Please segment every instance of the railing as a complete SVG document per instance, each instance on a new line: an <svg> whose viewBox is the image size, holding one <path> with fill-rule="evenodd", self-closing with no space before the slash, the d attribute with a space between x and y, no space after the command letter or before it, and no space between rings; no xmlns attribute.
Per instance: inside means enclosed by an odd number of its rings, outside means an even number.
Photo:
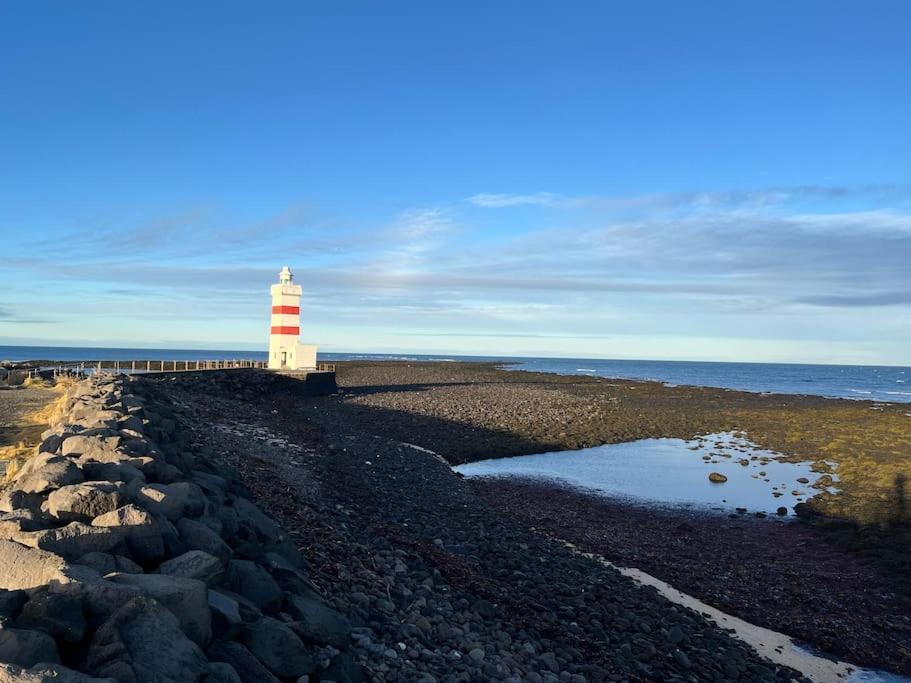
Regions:
<svg viewBox="0 0 911 683"><path fill-rule="evenodd" d="M40 367L22 368L29 377L43 376L48 377L76 376L80 377L107 372L114 374L138 374L205 371L210 370L243 369L267 369L268 365L266 361L241 359L231 360L122 360L87 362L70 362L51 364L45 364ZM336 363L320 363L311 371L322 372L336 372Z"/></svg>

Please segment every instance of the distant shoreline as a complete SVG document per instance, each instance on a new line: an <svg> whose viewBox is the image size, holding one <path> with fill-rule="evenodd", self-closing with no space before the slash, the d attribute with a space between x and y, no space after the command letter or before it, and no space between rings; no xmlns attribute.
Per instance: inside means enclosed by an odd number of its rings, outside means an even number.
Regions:
<svg viewBox="0 0 911 683"><path fill-rule="evenodd" d="M467 356L400 354L324 353L318 357L319 362L442 363L486 363L511 372L529 371L621 381L658 382L669 387L708 388L785 396L811 396L883 403L911 403L911 367L798 364L667 361L570 358ZM266 360L265 352L176 349L115 349L60 347L0 347L0 360L6 359L35 366L52 366L59 363L101 364L108 368L125 361L176 363L221 360Z"/></svg>

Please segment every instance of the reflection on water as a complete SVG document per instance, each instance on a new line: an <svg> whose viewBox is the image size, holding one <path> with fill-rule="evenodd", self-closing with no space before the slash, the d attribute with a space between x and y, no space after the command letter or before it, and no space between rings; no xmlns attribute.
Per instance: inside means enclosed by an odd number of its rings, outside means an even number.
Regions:
<svg viewBox="0 0 911 683"><path fill-rule="evenodd" d="M791 463L778 461L779 453L763 449L742 436L731 433L719 433L688 441L677 439L650 439L571 451L564 451L481 461L458 466L455 470L469 476L525 476L550 479L593 490L607 495L663 504L732 510L737 507L774 514L780 506L792 514L793 506L825 490L836 492L829 484L838 480L833 474L828 480L812 470L810 463ZM709 473L721 474L728 479L723 484L709 481Z"/></svg>

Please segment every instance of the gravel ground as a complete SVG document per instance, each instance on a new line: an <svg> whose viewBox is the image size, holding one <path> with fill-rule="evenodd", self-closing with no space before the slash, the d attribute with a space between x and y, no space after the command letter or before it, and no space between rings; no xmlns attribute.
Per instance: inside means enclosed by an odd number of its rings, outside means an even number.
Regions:
<svg viewBox="0 0 911 683"><path fill-rule="evenodd" d="M847 552L806 524L759 519L745 515L701 515L679 510L644 507L528 480L475 479L471 486L493 507L528 524L604 557L621 566L639 568L716 607L760 626L789 634L817 649L859 665L911 675L911 599L895 590L895 582L856 553Z"/></svg>
<svg viewBox="0 0 911 683"><path fill-rule="evenodd" d="M294 399L292 380L258 373L208 374L165 380L148 378L141 381L187 411L181 427L192 430L196 447L235 466L263 505L292 532L310 564L309 574L332 601L361 624L352 648L372 680L535 681L637 680L656 681L792 680L795 673L770 664L695 613L680 608L599 563L583 557L487 504L446 462L431 453L402 444L398 434L384 434L375 422L352 419L347 411L338 409L339 399Z"/></svg>

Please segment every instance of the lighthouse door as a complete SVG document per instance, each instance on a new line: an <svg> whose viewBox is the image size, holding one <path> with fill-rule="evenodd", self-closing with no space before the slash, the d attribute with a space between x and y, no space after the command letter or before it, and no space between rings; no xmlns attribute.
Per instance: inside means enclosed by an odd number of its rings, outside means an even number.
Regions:
<svg viewBox="0 0 911 683"><path fill-rule="evenodd" d="M287 365L287 352L283 351L281 353L281 367L286 367Z"/></svg>

